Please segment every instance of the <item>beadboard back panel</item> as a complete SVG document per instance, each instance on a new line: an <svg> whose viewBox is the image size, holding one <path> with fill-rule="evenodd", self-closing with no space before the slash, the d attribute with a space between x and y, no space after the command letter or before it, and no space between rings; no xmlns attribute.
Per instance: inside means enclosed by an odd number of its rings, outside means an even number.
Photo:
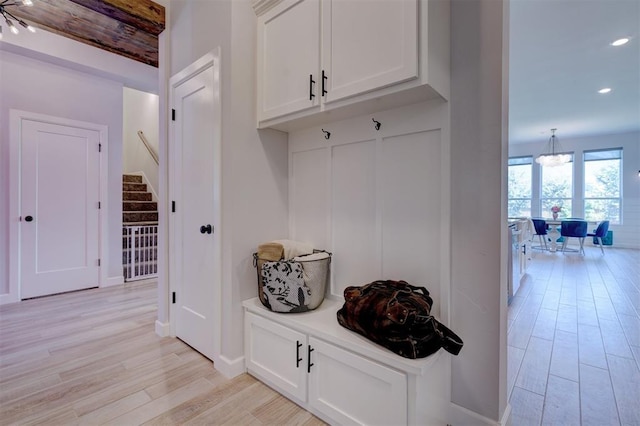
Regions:
<svg viewBox="0 0 640 426"><path fill-rule="evenodd" d="M290 173L297 178L290 181L290 210L297 212L296 216L290 214L291 227L296 230L295 235L295 240L313 243L315 248L328 249L330 243L327 233L329 228L330 212L328 201L329 197L330 172L327 149L314 149L290 154Z"/></svg>
<svg viewBox="0 0 640 426"><path fill-rule="evenodd" d="M290 169L290 235L293 240L311 242L315 247L333 252L331 284L327 295L341 298L346 287L352 285L362 285L378 279L405 280L414 285L425 286L437 302L441 300L442 287L448 288L447 273L448 221L448 198L444 190L449 181L445 174L449 170L442 128L444 108L439 103L424 103L293 132L289 135ZM382 123L377 131L372 118ZM434 314L438 314L439 308L436 302Z"/></svg>
<svg viewBox="0 0 640 426"><path fill-rule="evenodd" d="M381 276L379 219L378 192L376 186L376 172L377 140L371 140L332 147L331 164L332 168L331 213L332 220L331 235L332 249L341 257L348 256L348 262L333 262L334 278L343 285L336 286L335 291L341 293L345 286L361 284L373 281Z"/></svg>

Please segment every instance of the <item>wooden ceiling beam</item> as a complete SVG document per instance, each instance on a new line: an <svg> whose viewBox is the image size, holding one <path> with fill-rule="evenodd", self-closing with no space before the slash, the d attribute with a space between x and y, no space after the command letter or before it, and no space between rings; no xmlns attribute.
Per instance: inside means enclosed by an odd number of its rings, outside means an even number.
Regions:
<svg viewBox="0 0 640 426"><path fill-rule="evenodd" d="M165 29L165 8L161 5L149 0L69 0L75 3L83 6L94 11L107 16L156 36L157 36Z"/></svg>
<svg viewBox="0 0 640 426"><path fill-rule="evenodd" d="M35 26L58 34L158 68L158 35L164 27L164 7L147 0L131 1L133 7L125 8L131 12L127 14L123 8L124 0L35 0L33 7L17 6L11 8L11 13ZM92 3L94 8L86 7L81 3ZM138 11L138 4L145 5ZM104 3L105 7L99 7L99 3ZM152 32L147 31L150 27Z"/></svg>

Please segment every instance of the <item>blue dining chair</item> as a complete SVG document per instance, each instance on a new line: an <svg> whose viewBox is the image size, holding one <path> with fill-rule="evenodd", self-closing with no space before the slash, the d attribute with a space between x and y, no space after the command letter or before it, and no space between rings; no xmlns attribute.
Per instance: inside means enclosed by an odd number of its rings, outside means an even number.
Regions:
<svg viewBox="0 0 640 426"><path fill-rule="evenodd" d="M587 236L593 237L596 242L597 240L603 255L604 255L603 243L603 239L607 234L609 226L609 220L604 220L606 221L601 221L598 225L596 229L593 233L588 233Z"/></svg>
<svg viewBox="0 0 640 426"><path fill-rule="evenodd" d="M540 246L532 246L533 249L541 249L542 251L544 245L544 250L548 250L547 243L547 229L546 220L537 218L531 218L534 226L535 232L534 236L539 236Z"/></svg>
<svg viewBox="0 0 640 426"><path fill-rule="evenodd" d="M577 251L584 255L584 241L587 235L587 228L588 224L586 220L572 219L570 220L563 220L561 223L561 228L560 233L563 238L563 242L562 249L563 253L566 251ZM570 237L578 238L580 245L580 250L566 250L566 248L568 241Z"/></svg>

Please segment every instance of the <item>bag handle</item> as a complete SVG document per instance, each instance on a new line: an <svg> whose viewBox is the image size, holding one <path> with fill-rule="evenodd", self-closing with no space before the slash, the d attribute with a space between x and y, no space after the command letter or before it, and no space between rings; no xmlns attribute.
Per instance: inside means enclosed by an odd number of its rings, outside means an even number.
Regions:
<svg viewBox="0 0 640 426"><path fill-rule="evenodd" d="M395 291L403 291L408 292L404 289L397 285L398 284L404 287L406 287L412 291L416 292L420 291L425 296L430 296L429 291L424 287L415 286L408 283L402 280L398 281L390 280L378 280L370 283L362 287L370 288L371 287L384 289L389 286L390 283L394 283L392 285ZM380 286L382 287L376 287L376 285Z"/></svg>
<svg viewBox="0 0 640 426"><path fill-rule="evenodd" d="M395 286L393 295L391 299L392 301L397 299L399 293L414 293L423 297L428 304L430 310L433 305L433 300L430 296L429 291L424 287L415 286L410 284L405 281L399 281L397 282L403 285L403 286L408 287L409 290ZM391 302L391 300L388 304L388 307Z"/></svg>
<svg viewBox="0 0 640 426"><path fill-rule="evenodd" d="M424 287L420 286L415 286L408 283L404 281L399 281L406 284L406 286L410 288L415 292L421 291L422 292L424 296L430 296L430 294L428 290Z"/></svg>
<svg viewBox="0 0 640 426"><path fill-rule="evenodd" d="M454 355L458 355L462 348L463 344L461 338L450 329L440 322L433 317L431 317L440 338L441 344L443 349L450 353Z"/></svg>

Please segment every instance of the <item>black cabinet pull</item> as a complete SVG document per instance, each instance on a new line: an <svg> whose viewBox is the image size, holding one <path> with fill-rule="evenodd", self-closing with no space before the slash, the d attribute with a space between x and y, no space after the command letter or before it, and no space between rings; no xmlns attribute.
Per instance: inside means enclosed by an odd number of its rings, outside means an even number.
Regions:
<svg viewBox="0 0 640 426"><path fill-rule="evenodd" d="M297 340L296 357L296 368L299 368L300 363L302 360L302 359L299 352L301 347L302 347L302 343L298 341Z"/></svg>
<svg viewBox="0 0 640 426"><path fill-rule="evenodd" d="M327 94L327 90L325 88L325 82L326 82L328 78L325 74L325 72L326 71L322 70L322 96L326 95Z"/></svg>
<svg viewBox="0 0 640 426"><path fill-rule="evenodd" d="M208 223L205 227L204 225L200 227L200 232L203 234L208 233L206 234L211 234L212 232L212 226L209 224Z"/></svg>
<svg viewBox="0 0 640 426"><path fill-rule="evenodd" d="M312 99L316 96L315 95L313 92L315 82L313 79L312 73L311 75L310 73L309 80L309 100L314 100Z"/></svg>
<svg viewBox="0 0 640 426"><path fill-rule="evenodd" d="M33 217L29 215L30 216L26 216L25 219L26 222L30 222L33 221Z"/></svg>
<svg viewBox="0 0 640 426"><path fill-rule="evenodd" d="M314 350L309 344L308 349L308 373L310 373L311 369L311 368L314 364L311 361L311 352L315 351Z"/></svg>

